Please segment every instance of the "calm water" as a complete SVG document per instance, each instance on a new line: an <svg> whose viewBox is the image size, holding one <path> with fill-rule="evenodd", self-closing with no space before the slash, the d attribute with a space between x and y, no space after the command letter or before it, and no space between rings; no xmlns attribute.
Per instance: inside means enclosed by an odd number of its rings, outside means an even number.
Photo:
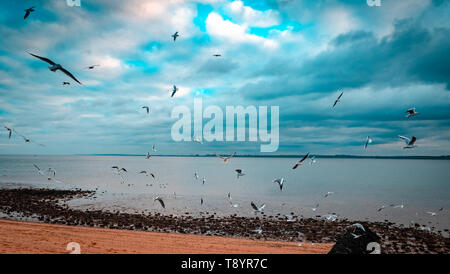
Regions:
<svg viewBox="0 0 450 274"><path fill-rule="evenodd" d="M218 216L234 214L245 216L254 214L250 207L250 200L258 204L266 203L265 214L270 215L293 213L307 217L335 213L341 218L377 220L387 219L399 223L408 224L412 221L440 228L450 228L450 210L450 161L438 160L337 159L317 159L316 164L307 163L292 171L292 166L298 159L280 158L234 158L226 165L219 158L187 157L153 157L147 160L143 157L111 156L13 156L1 155L0 160L0 187L9 187L18 185L63 188L79 187L85 189L99 188L96 200L79 199L71 202L73 207L84 208L117 209L130 212L143 210L170 214L182 214L186 212L196 215L202 212L215 212ZM32 164L37 164L43 171L50 167L56 170L56 179L63 183L48 182L47 178L38 174ZM126 183L121 183L121 177L110 167L114 165L125 168L129 171L123 175ZM165 210L151 199L157 195L162 196L166 204ZM376 212L380 205L405 204L405 208L394 208L388 207L380 212ZM286 181L282 192L272 180L284 177ZM156 179L138 173L143 170L155 173ZM227 197L229 191L233 197L232 202L239 205L235 208L230 206ZM237 179L235 170L241 168L246 175ZM318 202L320 206L315 213L311 210ZM335 193L325 199L324 195L329 191ZM428 215L427 211L437 212L437 216ZM198 181L194 176L195 171L200 175ZM202 178L206 178L206 183L202 186ZM200 198L204 199L204 204L200 206ZM437 211L443 206L444 211Z"/></svg>

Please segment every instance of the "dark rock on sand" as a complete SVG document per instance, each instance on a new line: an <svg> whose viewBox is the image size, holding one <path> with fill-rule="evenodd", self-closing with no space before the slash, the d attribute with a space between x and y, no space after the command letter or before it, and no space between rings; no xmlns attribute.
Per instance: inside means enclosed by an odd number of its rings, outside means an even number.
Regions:
<svg viewBox="0 0 450 274"><path fill-rule="evenodd" d="M332 248L328 254L369 254L375 250L369 247L369 243L374 243L380 246L379 243L381 238L375 233L371 231L367 225L364 225L364 230L358 227L354 226L349 227L343 235L337 238L336 244Z"/></svg>

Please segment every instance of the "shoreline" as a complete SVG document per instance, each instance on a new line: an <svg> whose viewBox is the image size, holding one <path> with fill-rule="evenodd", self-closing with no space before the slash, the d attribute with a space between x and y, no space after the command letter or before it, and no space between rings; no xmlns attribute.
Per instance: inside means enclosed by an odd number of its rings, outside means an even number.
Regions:
<svg viewBox="0 0 450 274"><path fill-rule="evenodd" d="M71 252L66 249L68 243L75 242L80 244L80 254L327 254L335 243L319 243L315 244L305 243L300 246L295 242L270 241L218 236L207 236L188 234L138 231L77 226L18 221L4 219L0 219L0 254L67 254Z"/></svg>
<svg viewBox="0 0 450 274"><path fill-rule="evenodd" d="M290 221L278 216L271 216L261 215L253 217L242 217L234 215L222 217L215 216L214 212L207 216L197 217L186 215L178 216L144 212L128 213L118 211L96 210L82 210L69 207L66 202L74 198L87 197L95 197L96 191L83 190L79 189L71 190L65 190L29 188L17 188L13 189L0 189L0 212L4 218L20 221L24 219L48 224L47 230L51 231L56 228L50 225L66 225L72 229L78 230L89 229L106 229L104 233L110 233L112 239L116 239L115 233L119 231L124 234L136 232L161 234L172 237L181 235L186 236L188 240L195 236L201 237L222 239L226 238L230 241L249 241L253 243L257 241L276 243L276 246L288 246L299 247L298 244L309 245L325 244L331 248L336 241L344 240L348 243L357 241L364 251L367 238L363 237L356 239L351 235L357 222L344 219L330 221L316 218L305 218L293 215ZM359 223L373 234L380 246L382 253L388 254L412 253L417 254L450 254L450 239L442 236L441 234L425 230L417 224L410 227L398 226L391 222L376 222L360 221ZM11 230L4 240L12 237L22 241L22 236L16 236L15 230ZM233 252L223 247L214 250L214 253L222 253ZM167 252L178 252L176 248ZM129 242L123 237L124 244ZM129 253L133 249L124 249ZM248 252L259 252L257 249ZM213 246L215 241L208 243ZM313 249L307 252L317 252ZM273 251L260 251L264 253ZM47 236L52 237L50 232ZM88 232L86 237L90 237Z"/></svg>

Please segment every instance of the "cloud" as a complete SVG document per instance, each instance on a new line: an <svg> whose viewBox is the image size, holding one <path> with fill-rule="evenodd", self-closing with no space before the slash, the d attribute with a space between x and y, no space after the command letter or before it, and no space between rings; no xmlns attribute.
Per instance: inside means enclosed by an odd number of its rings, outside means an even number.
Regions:
<svg viewBox="0 0 450 274"><path fill-rule="evenodd" d="M255 10L248 6L244 6L244 3L241 1L233 1L227 6L227 10L233 19L242 24L246 26L259 27L268 27L280 24L281 20L278 11L270 9L265 11L261 11Z"/></svg>
<svg viewBox="0 0 450 274"><path fill-rule="evenodd" d="M268 48L273 48L277 46L276 42L272 40L252 34L247 33L247 27L234 23L229 20L224 20L218 13L212 12L208 16L206 22L206 26L208 34L219 39L224 42L233 43L252 43L256 44L261 45Z"/></svg>

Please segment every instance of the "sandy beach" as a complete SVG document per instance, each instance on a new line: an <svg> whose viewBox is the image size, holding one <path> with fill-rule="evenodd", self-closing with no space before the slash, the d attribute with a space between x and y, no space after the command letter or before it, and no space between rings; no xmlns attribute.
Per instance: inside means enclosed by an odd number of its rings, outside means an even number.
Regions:
<svg viewBox="0 0 450 274"><path fill-rule="evenodd" d="M328 243L312 244L306 243L299 247L296 242L287 242L243 239L227 237L192 235L172 233L163 233L97 228L16 221L0 219L0 254L12 254L16 253L25 254L58 254L71 253L65 249L70 241L80 243L81 254L193 254L197 253L208 254L323 254L328 252L334 244Z"/></svg>

